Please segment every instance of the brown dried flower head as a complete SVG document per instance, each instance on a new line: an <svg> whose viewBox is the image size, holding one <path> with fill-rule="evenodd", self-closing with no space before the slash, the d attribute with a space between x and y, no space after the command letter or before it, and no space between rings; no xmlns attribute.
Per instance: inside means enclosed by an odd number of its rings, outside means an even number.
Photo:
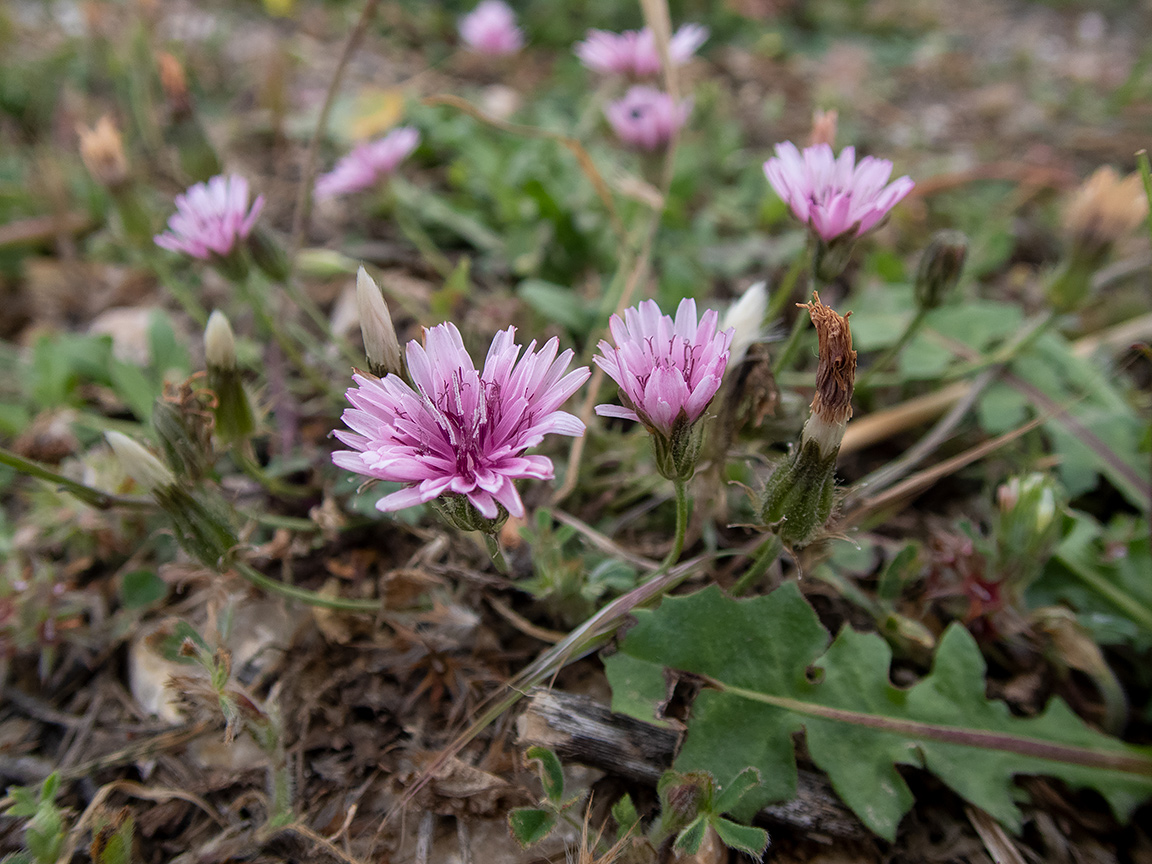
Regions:
<svg viewBox="0 0 1152 864"><path fill-rule="evenodd" d="M835 148L835 141L837 133L838 113L835 109L823 110L818 109L813 113L812 125L808 141L808 146L814 146L823 143Z"/></svg>
<svg viewBox="0 0 1152 864"><path fill-rule="evenodd" d="M1089 256L1102 255L1114 243L1136 228L1147 215L1148 204L1140 178L1135 172L1123 178L1109 165L1096 170L1072 195L1065 208L1063 222L1064 230L1077 247Z"/></svg>
<svg viewBox="0 0 1152 864"><path fill-rule="evenodd" d="M819 361L816 376L816 393L811 405L812 414L804 429L803 440L816 439L823 453L827 454L839 446L846 425L852 414L851 403L856 372L857 352L853 350L848 315L842 316L821 302L818 293L813 291L813 301L798 305L807 308L817 332Z"/></svg>
<svg viewBox="0 0 1152 864"><path fill-rule="evenodd" d="M191 105L184 68L180 60L170 53L165 51L159 51L156 56L162 88L172 111L177 114L186 113L191 110Z"/></svg>
<svg viewBox="0 0 1152 864"><path fill-rule="evenodd" d="M117 188L128 180L128 164L124 149L121 135L115 123L109 115L103 115L92 129L78 124L77 131L81 158L92 177L107 188Z"/></svg>

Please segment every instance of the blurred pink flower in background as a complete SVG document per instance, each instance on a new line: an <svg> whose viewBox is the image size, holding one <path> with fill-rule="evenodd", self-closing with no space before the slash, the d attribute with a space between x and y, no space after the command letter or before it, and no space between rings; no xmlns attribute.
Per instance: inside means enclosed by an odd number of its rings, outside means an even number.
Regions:
<svg viewBox="0 0 1152 864"><path fill-rule="evenodd" d="M460 19L458 31L467 46L478 53L497 56L517 53L523 46L523 32L516 24L516 16L512 8L502 0L483 0L471 12Z"/></svg>
<svg viewBox="0 0 1152 864"><path fill-rule="evenodd" d="M549 457L523 454L549 434L582 436L585 426L576 416L558 409L590 376L585 366L565 374L575 354L569 349L557 355L558 339L552 338L537 352L533 340L517 363L521 347L514 343L515 327L496 333L481 373L477 371L454 324L444 323L427 330L425 347L414 340L407 344L407 366L414 389L394 374L381 379L355 374L357 386L346 393L353 407L344 412L343 420L352 431L335 431L336 438L353 449L333 453L334 464L359 474L410 485L379 500L376 507L383 511L397 510L451 494L462 495L486 519L497 519L500 505L512 516L524 516L524 507L513 481L520 478L551 479L555 471Z"/></svg>
<svg viewBox="0 0 1152 864"><path fill-rule="evenodd" d="M199 259L210 260L214 256L226 257L238 242L247 238L255 224L264 203L263 196L258 196L249 209L249 186L246 179L237 175L218 175L203 183L195 184L175 199L176 211L168 220L168 230L154 238L157 245L169 250L183 253Z"/></svg>
<svg viewBox="0 0 1152 864"><path fill-rule="evenodd" d="M653 32L646 27L641 30L630 30L619 33L595 29L589 30L585 39L574 46L574 52L584 65L591 70L606 75L631 75L637 77L647 77L659 73L662 67ZM677 66L685 64L707 39L710 31L705 27L697 24L685 24L672 35L669 46L670 61Z"/></svg>
<svg viewBox="0 0 1152 864"><path fill-rule="evenodd" d="M707 309L698 323L695 300L685 299L680 302L675 319L663 314L653 299L626 310L624 321L614 314L608 326L616 347L601 339L594 361L619 387L622 406L606 404L595 406L597 415L640 421L649 429L665 436L672 436L678 424L693 423L699 419L719 388L727 365L733 329L718 332L718 312Z"/></svg>
<svg viewBox="0 0 1152 864"><path fill-rule="evenodd" d="M893 166L888 160L865 157L856 165L854 147L845 147L837 159L828 143L821 143L807 148L801 153L790 141L775 145L776 156L764 162L764 171L773 189L789 205L794 216L811 227L822 238L828 242L851 231L856 237L875 227L891 208L908 194L916 184L906 175L888 184Z"/></svg>
<svg viewBox="0 0 1152 864"><path fill-rule="evenodd" d="M685 100L677 104L669 95L654 87L638 85L630 88L622 99L606 104L604 111L609 123L620 140L631 147L652 151L666 146L676 132L686 121L691 109L691 100Z"/></svg>
<svg viewBox="0 0 1152 864"><path fill-rule="evenodd" d="M322 175L316 180L315 193L318 198L329 198L352 193L372 187L384 176L393 172L399 163L416 148L420 140L420 133L414 127L399 127L381 139L359 144L336 164L332 171Z"/></svg>

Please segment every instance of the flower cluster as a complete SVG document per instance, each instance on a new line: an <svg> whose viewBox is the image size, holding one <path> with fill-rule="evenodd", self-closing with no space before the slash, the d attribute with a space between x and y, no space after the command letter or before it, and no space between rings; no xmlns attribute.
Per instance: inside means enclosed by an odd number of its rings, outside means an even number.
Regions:
<svg viewBox="0 0 1152 864"><path fill-rule="evenodd" d="M619 139L628 146L647 151L653 151L665 147L687 119L692 106L689 99L678 103L668 94L650 86L638 85L630 88L621 100L610 102L605 108L605 115Z"/></svg>
<svg viewBox="0 0 1152 864"><path fill-rule="evenodd" d="M168 221L168 230L154 238L157 245L169 250L183 253L202 260L226 257L251 233L265 200L259 195L249 208L249 185L245 178L235 175L225 176L219 175L204 183L197 183L175 199L176 211Z"/></svg>
<svg viewBox="0 0 1152 864"><path fill-rule="evenodd" d="M481 54L496 56L515 54L523 47L524 39L522 30L517 26L515 13L508 4L500 0L482 0L472 12L462 17L458 26L461 38L470 49Z"/></svg>
<svg viewBox="0 0 1152 864"><path fill-rule="evenodd" d="M599 74L629 76L640 78L653 76L661 72L662 64L652 31L646 27L638 31L630 30L618 33L596 29L589 30L584 40L576 44L574 52L585 67ZM676 66L685 64L707 39L709 32L707 28L696 24L685 24L672 35L669 46L669 60Z"/></svg>
<svg viewBox="0 0 1152 864"><path fill-rule="evenodd" d="M565 374L574 354L571 350L558 353L558 339L552 338L537 352L534 340L520 357L521 346L514 343L515 327L496 334L482 371L477 370L465 349L458 329L448 322L427 330L425 347L414 340L407 345L407 366L412 386L394 374L381 379L360 375L353 376L358 386L346 394L354 407L345 411L342 418L352 431L334 433L350 449L333 455L335 464L362 475L410 485L379 500L376 507L388 512L446 496L462 496L485 520L497 520L502 512L521 517L525 510L513 480L521 478L551 479L554 465L546 456L523 454L549 434L582 436L585 424L559 408L591 374L586 366Z"/></svg>
<svg viewBox="0 0 1152 864"><path fill-rule="evenodd" d="M359 144L336 164L333 170L318 177L315 186L316 198L325 199L353 193L373 187L383 177L393 172L400 162L410 154L419 144L421 134L413 127L400 127L378 140Z"/></svg>

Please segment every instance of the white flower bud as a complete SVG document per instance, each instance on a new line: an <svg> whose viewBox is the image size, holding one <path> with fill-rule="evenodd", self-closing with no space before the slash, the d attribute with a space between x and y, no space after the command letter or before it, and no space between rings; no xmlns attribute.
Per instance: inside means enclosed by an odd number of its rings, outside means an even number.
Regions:
<svg viewBox="0 0 1152 864"><path fill-rule="evenodd" d="M762 337L762 326L768 303L768 295L765 282L761 281L752 285L726 311L719 329L724 330L731 328L735 330L729 351L728 369L734 368L740 363L750 346Z"/></svg>
<svg viewBox="0 0 1152 864"><path fill-rule="evenodd" d="M172 473L160 460L133 439L117 431L110 431L105 433L106 440L119 460L126 474L142 487L152 493L176 485L176 478Z"/></svg>
<svg viewBox="0 0 1152 864"><path fill-rule="evenodd" d="M382 377L389 373L403 375L403 363L400 348L390 314L380 289L364 268L360 266L357 276L357 303L366 354L372 372Z"/></svg>
<svg viewBox="0 0 1152 864"><path fill-rule="evenodd" d="M204 334L204 338L206 362L209 367L220 370L230 370L236 368L236 350L234 333L226 316L221 311L217 310L210 315Z"/></svg>

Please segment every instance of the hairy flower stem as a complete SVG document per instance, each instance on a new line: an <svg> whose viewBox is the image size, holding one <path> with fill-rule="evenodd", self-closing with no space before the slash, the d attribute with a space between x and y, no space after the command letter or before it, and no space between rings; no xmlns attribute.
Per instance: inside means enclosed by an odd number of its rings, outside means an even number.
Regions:
<svg viewBox="0 0 1152 864"><path fill-rule="evenodd" d="M151 498L135 498L115 495L86 485L53 471L37 462L26 459L0 446L0 464L6 465L20 472L54 484L90 506L100 509L109 509L113 507L121 507L141 509L153 509L155 505Z"/></svg>
<svg viewBox="0 0 1152 864"><path fill-rule="evenodd" d="M775 292L772 296L764 318L768 322L773 322L781 316L791 300L795 291L795 287L799 280L809 259L810 255L798 255Z"/></svg>
<svg viewBox="0 0 1152 864"><path fill-rule="evenodd" d="M234 561L230 566L246 580L264 590L291 600L295 600L313 606L340 611L378 613L382 607L379 600L354 600L328 596L277 581L266 576L244 562Z"/></svg>
<svg viewBox="0 0 1152 864"><path fill-rule="evenodd" d="M773 374L777 379L791 365L800 347L806 327L804 314L798 313L789 336L777 358L773 368ZM798 273L802 270L804 264L809 264L809 289L806 296L810 296L824 286L816 274L816 246L810 234L805 253L798 257L798 263L794 263L792 269Z"/></svg>
<svg viewBox="0 0 1152 864"><path fill-rule="evenodd" d="M916 313L906 326L899 339L884 352L862 375L857 378L855 385L857 389L866 388L877 373L882 371L903 349L915 336L921 329L929 310L922 307L917 309Z"/></svg>
<svg viewBox="0 0 1152 864"><path fill-rule="evenodd" d="M691 504L687 494L687 481L681 480L674 480L675 495L677 511L676 516L676 525L673 546L657 571L649 578L654 579L664 573L678 561L683 550L691 508Z"/></svg>
<svg viewBox="0 0 1152 864"><path fill-rule="evenodd" d="M233 459L243 472L262 486L269 493L283 497L300 498L313 494L309 488L291 484L269 474L264 467L259 464L250 451L251 445L246 442L236 446L233 450Z"/></svg>
<svg viewBox="0 0 1152 864"><path fill-rule="evenodd" d="M488 533L483 533L487 550L493 563L499 572L506 575L510 573L510 569L504 556L501 549L499 540L496 534Z"/></svg>
<svg viewBox="0 0 1152 864"><path fill-rule="evenodd" d="M1146 197L1148 201L1148 208L1146 219L1150 235L1152 237L1152 165L1150 165L1149 159L1147 151L1142 149L1136 154L1138 169L1140 173Z"/></svg>
<svg viewBox="0 0 1152 864"><path fill-rule="evenodd" d="M728 591L734 597L742 596L756 586L779 556L784 544L778 534L772 533L758 548L749 567L737 580Z"/></svg>

